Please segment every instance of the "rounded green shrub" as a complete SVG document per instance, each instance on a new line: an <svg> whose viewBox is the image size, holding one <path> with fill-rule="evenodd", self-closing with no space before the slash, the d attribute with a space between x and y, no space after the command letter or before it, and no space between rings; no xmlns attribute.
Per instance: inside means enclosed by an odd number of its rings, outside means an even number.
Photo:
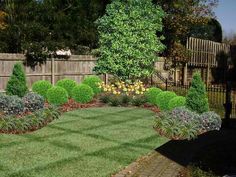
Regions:
<svg viewBox="0 0 236 177"><path fill-rule="evenodd" d="M20 97L22 97L27 93L28 89L26 83L26 78L25 73L23 67L21 63L16 63L14 66L12 74L7 84L6 90L6 94L9 95L16 95Z"/></svg>
<svg viewBox="0 0 236 177"><path fill-rule="evenodd" d="M158 88L154 87L150 87L152 88L149 88L147 92L145 94L146 97L148 102L152 104L155 104L156 102L156 98L158 94L162 92L162 90Z"/></svg>
<svg viewBox="0 0 236 177"><path fill-rule="evenodd" d="M169 101L168 105L168 109L171 110L177 107L180 107L185 106L186 102L186 98L182 96L177 96L173 98Z"/></svg>
<svg viewBox="0 0 236 177"><path fill-rule="evenodd" d="M68 95L67 91L63 88L59 86L55 86L51 88L47 91L47 98L49 103L54 105L58 105L58 106L63 104L67 102L68 100Z"/></svg>
<svg viewBox="0 0 236 177"><path fill-rule="evenodd" d="M99 83L103 82L102 81L98 76L89 76L87 77L83 80L82 84L85 84L91 87L92 88L95 95L101 92L101 88L99 88Z"/></svg>
<svg viewBox="0 0 236 177"><path fill-rule="evenodd" d="M81 103L88 103L88 102L92 101L94 94L93 89L89 86L85 84L81 84L76 86L75 86L72 91L72 97L76 102Z"/></svg>
<svg viewBox="0 0 236 177"><path fill-rule="evenodd" d="M156 98L156 105L162 110L168 110L168 106L169 102L172 98L176 97L176 94L173 92L169 91L165 91L160 93L159 93Z"/></svg>
<svg viewBox="0 0 236 177"><path fill-rule="evenodd" d="M73 81L75 80L64 78L66 79L64 79L57 81L56 86L59 86L64 88L68 93L69 97L72 97L72 92L73 88L77 85L76 81Z"/></svg>
<svg viewBox="0 0 236 177"><path fill-rule="evenodd" d="M44 97L44 99L47 99L47 92L51 87L52 89L52 85L49 81L43 80L42 80L35 82L32 86L32 91Z"/></svg>

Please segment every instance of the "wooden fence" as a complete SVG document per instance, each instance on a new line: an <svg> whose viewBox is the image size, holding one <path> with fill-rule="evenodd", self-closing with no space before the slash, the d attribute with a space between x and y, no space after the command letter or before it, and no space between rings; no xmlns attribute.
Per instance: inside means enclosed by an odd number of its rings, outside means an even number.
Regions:
<svg viewBox="0 0 236 177"><path fill-rule="evenodd" d="M189 50L190 54L190 59L188 63L189 66L208 67L217 67L218 63L217 59L217 55L221 54L222 51L225 54L230 54L230 45L222 43L214 42L212 41L195 38L190 37L187 42L186 48Z"/></svg>
<svg viewBox="0 0 236 177"><path fill-rule="evenodd" d="M52 84L56 84L57 80L67 77L65 78L70 78L76 80L77 82L81 82L81 81L85 76L89 75L93 75L93 67L95 66L96 60L97 59L90 55L73 55L68 59L52 59L48 60L45 64L35 66L34 68L28 67L30 66L25 66L25 70L26 74L28 87L31 88L32 84L36 81L41 80L49 80ZM3 91L6 87L7 82L12 72L13 67L15 63L20 62L24 63L22 62L25 60L25 56L22 54L10 54L0 53L0 91Z"/></svg>

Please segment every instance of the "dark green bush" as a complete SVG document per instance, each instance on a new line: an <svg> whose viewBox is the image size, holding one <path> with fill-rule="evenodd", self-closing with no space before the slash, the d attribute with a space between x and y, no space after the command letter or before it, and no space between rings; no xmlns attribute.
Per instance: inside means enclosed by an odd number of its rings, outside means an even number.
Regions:
<svg viewBox="0 0 236 177"><path fill-rule="evenodd" d="M58 86L55 86L51 88L47 91L47 98L49 103L55 105L61 105L67 102L68 102L68 95L67 91L63 88Z"/></svg>
<svg viewBox="0 0 236 177"><path fill-rule="evenodd" d="M76 86L75 86L72 91L72 97L76 102L81 103L88 103L88 102L92 101L94 94L93 89L89 86L85 84L81 84Z"/></svg>
<svg viewBox="0 0 236 177"><path fill-rule="evenodd" d="M45 101L43 97L38 94L30 92L31 93L27 93L22 99L24 104L25 110L26 111L34 112L38 110L43 108L44 106L44 101Z"/></svg>
<svg viewBox="0 0 236 177"><path fill-rule="evenodd" d="M109 100L109 104L112 106L120 106L122 102L121 99L120 95L111 95Z"/></svg>
<svg viewBox="0 0 236 177"><path fill-rule="evenodd" d="M132 98L131 103L132 101L132 105L136 106L140 106L146 103L147 101L146 97L143 95L136 95Z"/></svg>
<svg viewBox="0 0 236 177"><path fill-rule="evenodd" d="M5 108L8 103L7 102L7 98L8 96L2 93L0 93L0 111L4 111Z"/></svg>
<svg viewBox="0 0 236 177"><path fill-rule="evenodd" d="M43 80L42 80L35 82L32 86L32 91L39 94L40 95L44 97L44 99L47 99L47 94L48 88L49 90L52 86L52 85L49 81Z"/></svg>
<svg viewBox="0 0 236 177"><path fill-rule="evenodd" d="M5 114L10 115L18 115L24 112L24 104L21 98L17 96L13 95L15 96L7 96L6 99L6 104L4 110Z"/></svg>
<svg viewBox="0 0 236 177"><path fill-rule="evenodd" d="M75 80L64 78L66 79L64 79L57 81L56 86L59 86L64 88L68 93L69 97L72 97L72 92L73 88L77 85L76 81L73 81Z"/></svg>
<svg viewBox="0 0 236 177"><path fill-rule="evenodd" d="M169 91L165 91L160 93L159 93L156 98L156 105L162 110L168 110L168 106L169 102L172 98L176 97L176 94L173 92Z"/></svg>
<svg viewBox="0 0 236 177"><path fill-rule="evenodd" d="M28 131L37 129L42 127L49 122L55 119L59 118L60 112L56 109L52 107L51 107L43 109L39 110L38 110L32 114L24 116L25 117L20 118L10 115L12 116L6 116L1 118L0 121L0 132L7 133L13 133L11 132L18 133L22 133Z"/></svg>
<svg viewBox="0 0 236 177"><path fill-rule="evenodd" d="M173 98L169 101L168 105L168 109L171 110L177 107L181 107L186 105L186 98L182 96L177 96Z"/></svg>
<svg viewBox="0 0 236 177"><path fill-rule="evenodd" d="M125 94L123 95L121 95L121 102L122 106L126 106L129 105L129 104L132 100L133 99L129 96Z"/></svg>
<svg viewBox="0 0 236 177"><path fill-rule="evenodd" d="M186 97L186 105L189 109L198 113L201 113L209 111L209 107L208 100L206 92L205 86L201 78L200 72L199 74L198 72L194 74L192 81L191 86Z"/></svg>
<svg viewBox="0 0 236 177"><path fill-rule="evenodd" d="M103 93L105 94L101 94L99 98L99 99L101 102L106 104L109 103L110 99L111 94L110 96L110 94Z"/></svg>
<svg viewBox="0 0 236 177"><path fill-rule="evenodd" d="M156 102L156 98L158 94L162 92L162 90L158 88L154 87L150 87L152 88L149 88L147 92L145 94L146 97L148 102L152 104L155 104Z"/></svg>
<svg viewBox="0 0 236 177"><path fill-rule="evenodd" d="M82 84L85 84L89 86L93 89L94 94L96 95L101 92L101 88L99 88L99 83L103 82L102 81L98 76L89 76L87 77L83 80Z"/></svg>
<svg viewBox="0 0 236 177"><path fill-rule="evenodd" d="M17 62L14 66L12 74L7 84L6 91L7 95L16 95L20 97L22 97L27 93L28 89L26 83L26 77L23 68L22 64L18 63Z"/></svg>

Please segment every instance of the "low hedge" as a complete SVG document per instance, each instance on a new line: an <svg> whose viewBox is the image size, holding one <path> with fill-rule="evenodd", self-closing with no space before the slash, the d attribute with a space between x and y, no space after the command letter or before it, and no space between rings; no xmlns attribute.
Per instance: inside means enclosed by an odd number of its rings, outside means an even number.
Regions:
<svg viewBox="0 0 236 177"><path fill-rule="evenodd" d="M5 116L0 118L0 132L3 133L9 133L14 134L23 133L36 130L43 127L47 124L55 119L58 119L60 115L60 113L57 108L53 107L48 107L50 108L45 108L37 111L32 114L30 114L20 118L15 116Z"/></svg>

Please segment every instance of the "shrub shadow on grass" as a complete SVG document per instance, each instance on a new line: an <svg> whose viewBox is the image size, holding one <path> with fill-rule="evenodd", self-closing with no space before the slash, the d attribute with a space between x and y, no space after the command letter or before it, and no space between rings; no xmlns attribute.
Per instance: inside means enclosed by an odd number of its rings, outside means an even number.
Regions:
<svg viewBox="0 0 236 177"><path fill-rule="evenodd" d="M213 131L200 135L197 139L189 141L185 140L173 140L168 142L162 146L156 149L156 151L168 158L181 165L186 167L189 165L193 164L200 167L202 170L206 171L211 170L214 174L219 175L232 174L236 175L236 130L235 126L236 124L236 120L231 120L230 125L232 126L229 128L223 128L219 131Z"/></svg>

